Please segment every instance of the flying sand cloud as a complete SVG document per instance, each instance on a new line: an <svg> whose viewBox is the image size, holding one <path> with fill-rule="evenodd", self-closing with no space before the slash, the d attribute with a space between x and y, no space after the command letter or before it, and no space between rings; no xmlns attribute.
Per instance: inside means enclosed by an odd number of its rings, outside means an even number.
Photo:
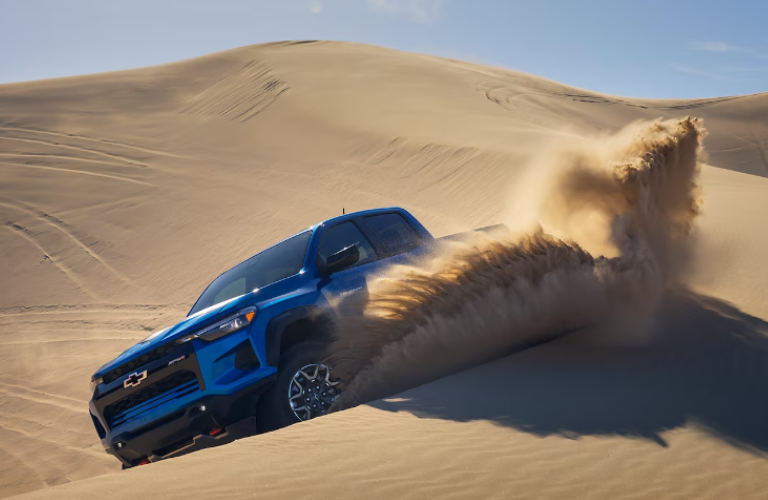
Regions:
<svg viewBox="0 0 768 500"><path fill-rule="evenodd" d="M623 333L643 336L666 288L675 284L691 249L688 237L699 210L699 189L695 181L701 166L702 140L705 134L701 121L690 119L633 123L615 135L584 142L567 141L546 151L530 171L542 176L524 185L537 193L527 201L535 224L528 234L487 238L481 233L446 250L445 254L418 265L392 267L381 280L369 283L370 295L364 316L345 318L330 354L347 385L336 410L385 397L507 354L520 344L533 343L587 326L621 324ZM603 255L589 253L587 247L605 249Z"/></svg>

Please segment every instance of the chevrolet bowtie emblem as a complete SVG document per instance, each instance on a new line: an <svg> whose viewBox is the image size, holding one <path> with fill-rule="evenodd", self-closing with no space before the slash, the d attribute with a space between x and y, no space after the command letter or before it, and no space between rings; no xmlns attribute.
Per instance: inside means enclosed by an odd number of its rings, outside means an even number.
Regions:
<svg viewBox="0 0 768 500"><path fill-rule="evenodd" d="M146 370L142 372L137 372L130 375L125 379L123 384L125 389L126 388L137 386L145 379L147 378L147 372Z"/></svg>

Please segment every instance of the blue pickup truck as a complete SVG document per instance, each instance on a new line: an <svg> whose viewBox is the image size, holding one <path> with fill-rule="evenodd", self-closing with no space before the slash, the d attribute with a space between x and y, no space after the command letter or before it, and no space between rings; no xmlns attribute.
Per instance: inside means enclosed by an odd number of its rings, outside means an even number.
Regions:
<svg viewBox="0 0 768 500"><path fill-rule="evenodd" d="M103 366L92 376L90 410L93 423L107 452L116 456L127 468L231 440L244 435L271 430L325 414L338 396L343 385L324 361L324 351L332 335L334 322L340 315L356 313L354 305L343 311L344 304L363 304L365 300L349 300L367 295L366 280L382 273L386 266L430 253L436 240L412 215L402 208L386 208L347 214L317 224L261 252L217 277L202 293L184 320L152 335Z"/></svg>

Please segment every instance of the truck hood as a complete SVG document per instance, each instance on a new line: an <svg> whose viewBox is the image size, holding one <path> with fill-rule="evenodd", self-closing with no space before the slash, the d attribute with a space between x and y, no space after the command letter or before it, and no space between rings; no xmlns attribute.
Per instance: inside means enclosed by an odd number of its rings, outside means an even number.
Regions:
<svg viewBox="0 0 768 500"><path fill-rule="evenodd" d="M159 346L184 335L198 330L213 323L220 318L222 311L229 312L232 308L233 303L241 302L245 296L240 296L207 308L185 318L176 324L156 332L129 348L113 360L105 364L94 374L94 379L124 363L154 349Z"/></svg>
<svg viewBox="0 0 768 500"><path fill-rule="evenodd" d="M172 341L187 334L192 333L210 325L223 318L234 313L243 308L254 305L259 306L281 298L291 293L295 293L311 281L311 277L304 275L296 275L266 286L259 290L221 302L187 317L176 324L154 333L125 351L113 360L105 364L92 377L97 378L109 371L162 345Z"/></svg>

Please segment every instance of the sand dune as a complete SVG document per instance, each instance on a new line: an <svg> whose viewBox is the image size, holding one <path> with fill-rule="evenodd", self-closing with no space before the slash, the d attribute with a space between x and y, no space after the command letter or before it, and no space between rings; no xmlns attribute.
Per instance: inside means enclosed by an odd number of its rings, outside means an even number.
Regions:
<svg viewBox="0 0 768 500"><path fill-rule="evenodd" d="M638 100L598 94L513 71L356 44L287 42L248 47L167 65L122 72L0 86L0 354L0 498L42 489L31 497L130 498L163 492L163 497L359 498L361 490L373 497L624 498L760 498L765 491L767 434L760 427L768 415L762 388L768 311L764 257L768 211L768 94L687 101ZM150 332L179 320L210 278L256 251L319 220L347 211L400 204L415 213L436 236L510 220L509 210L542 150L560 138L578 139L618 131L632 121L689 116L703 118L706 129L702 213L692 235L696 250L682 287L667 297L653 337L645 342L606 342L606 331L587 331L423 386L399 395L276 432L125 472L99 446L86 410L88 376L102 363Z"/></svg>

